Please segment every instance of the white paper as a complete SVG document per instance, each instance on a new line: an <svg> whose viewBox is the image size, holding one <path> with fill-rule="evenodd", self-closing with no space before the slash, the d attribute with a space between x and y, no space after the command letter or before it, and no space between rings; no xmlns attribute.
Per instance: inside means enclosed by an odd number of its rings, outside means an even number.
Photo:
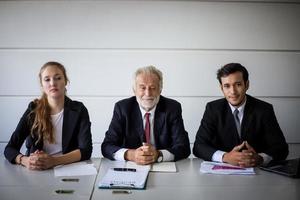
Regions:
<svg viewBox="0 0 300 200"><path fill-rule="evenodd" d="M98 187L103 188L130 188L134 189L135 188L140 189L144 189L149 171L150 170L140 169L136 169L136 171L116 171L112 168L109 168L104 177L100 181L98 185Z"/></svg>
<svg viewBox="0 0 300 200"><path fill-rule="evenodd" d="M111 167L129 168L131 168L141 170L147 170L153 172L177 172L176 166L175 162L167 162L155 163L147 165L139 165L134 162L130 161L113 161Z"/></svg>
<svg viewBox="0 0 300 200"><path fill-rule="evenodd" d="M57 176L76 176L89 175L93 175L97 174L97 171L93 164L87 164L87 163L83 161L84 162L79 162L65 165L61 165L54 168L54 175Z"/></svg>
<svg viewBox="0 0 300 200"><path fill-rule="evenodd" d="M160 163L156 163L152 164L151 170L149 171L156 172L177 172L176 166L175 162L162 162Z"/></svg>
<svg viewBox="0 0 300 200"><path fill-rule="evenodd" d="M120 163L115 165L120 166L127 168L132 168L142 170L147 170L153 172L175 172L177 171L175 162L167 162L155 163L147 165L139 165L134 162L130 161L127 161L123 164Z"/></svg>
<svg viewBox="0 0 300 200"><path fill-rule="evenodd" d="M130 161L127 161L124 166L124 167L129 168L133 168L139 170L143 170L150 171L151 167L151 165L139 165L134 162Z"/></svg>
<svg viewBox="0 0 300 200"><path fill-rule="evenodd" d="M254 168L239 168L239 167L224 163L213 162L203 161L200 166L200 172L204 173L213 174L227 174L246 175L254 175L255 173ZM219 168L217 169L212 169L216 166L221 166L216 168Z"/></svg>

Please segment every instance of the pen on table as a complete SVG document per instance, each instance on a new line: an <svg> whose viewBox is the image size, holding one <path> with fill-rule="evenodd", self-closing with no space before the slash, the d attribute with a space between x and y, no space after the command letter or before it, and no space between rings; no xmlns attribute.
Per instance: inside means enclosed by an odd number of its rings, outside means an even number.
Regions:
<svg viewBox="0 0 300 200"><path fill-rule="evenodd" d="M73 190L65 190L62 189L54 191L58 194L71 194L75 191Z"/></svg>
<svg viewBox="0 0 300 200"><path fill-rule="evenodd" d="M61 181L68 182L79 182L79 179L77 178L64 178L60 180L63 180Z"/></svg>
<svg viewBox="0 0 300 200"><path fill-rule="evenodd" d="M132 168L113 168L114 171L125 171L136 172L136 169Z"/></svg>
<svg viewBox="0 0 300 200"><path fill-rule="evenodd" d="M130 194L133 192L129 190L113 190L112 193L115 194Z"/></svg>

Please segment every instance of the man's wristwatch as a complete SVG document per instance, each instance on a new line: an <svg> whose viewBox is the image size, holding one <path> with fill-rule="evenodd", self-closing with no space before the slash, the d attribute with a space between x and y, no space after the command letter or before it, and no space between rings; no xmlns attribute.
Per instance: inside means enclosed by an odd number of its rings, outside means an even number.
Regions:
<svg viewBox="0 0 300 200"><path fill-rule="evenodd" d="M159 155L158 154L157 162L159 163L163 161L163 155L161 151L158 151Z"/></svg>

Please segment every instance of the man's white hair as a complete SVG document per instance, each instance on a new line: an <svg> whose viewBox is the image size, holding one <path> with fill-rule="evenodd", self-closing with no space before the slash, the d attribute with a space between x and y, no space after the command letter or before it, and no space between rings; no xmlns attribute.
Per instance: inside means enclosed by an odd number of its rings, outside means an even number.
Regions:
<svg viewBox="0 0 300 200"><path fill-rule="evenodd" d="M136 90L136 79L138 75L143 74L153 74L157 76L159 80L159 87L160 91L162 91L163 85L163 75L161 71L154 66L151 65L149 66L138 68L134 74L134 75L133 79L134 77L133 89Z"/></svg>

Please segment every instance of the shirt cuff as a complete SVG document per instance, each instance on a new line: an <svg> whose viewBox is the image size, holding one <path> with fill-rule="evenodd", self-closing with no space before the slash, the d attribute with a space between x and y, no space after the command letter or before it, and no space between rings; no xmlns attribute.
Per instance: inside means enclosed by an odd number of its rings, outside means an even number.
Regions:
<svg viewBox="0 0 300 200"><path fill-rule="evenodd" d="M163 161L165 162L170 161L174 161L175 156L173 154L166 150L159 150L162 152L163 156Z"/></svg>
<svg viewBox="0 0 300 200"><path fill-rule="evenodd" d="M125 152L129 149L125 148L122 148L120 149L113 154L113 158L118 161L125 161L124 154L125 156Z"/></svg>
<svg viewBox="0 0 300 200"><path fill-rule="evenodd" d="M218 150L213 154L213 155L211 159L212 161L217 162L223 162L223 156L226 152Z"/></svg>
<svg viewBox="0 0 300 200"><path fill-rule="evenodd" d="M267 165L273 158L270 156L264 153L259 153L259 154L263 159L263 164L261 165Z"/></svg>

